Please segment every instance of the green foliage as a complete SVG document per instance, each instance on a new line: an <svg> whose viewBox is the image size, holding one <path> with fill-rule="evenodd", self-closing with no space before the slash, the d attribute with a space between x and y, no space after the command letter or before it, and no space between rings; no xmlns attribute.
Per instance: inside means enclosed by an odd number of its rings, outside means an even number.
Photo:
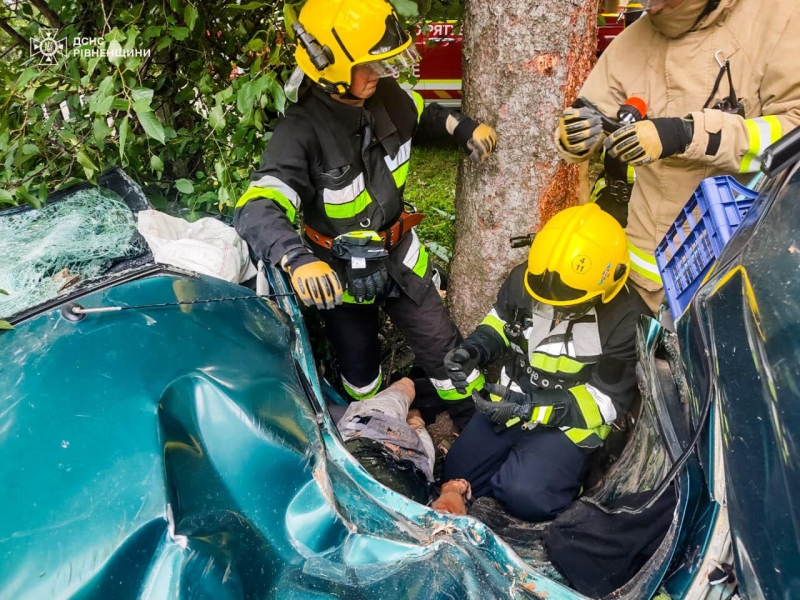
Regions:
<svg viewBox="0 0 800 600"><path fill-rule="evenodd" d="M0 52L6 52L0 67L0 204L28 203L38 207L49 192L83 179L94 181L99 172L118 164L143 185L148 195L159 206L175 200L193 210L224 210L231 207L241 193L268 140L270 130L287 104L282 84L293 68L293 46L284 43L282 1L235 4L151 0L114 6L70 0L50 1L50 6L62 24L55 38L64 41L65 51L50 65L5 31L0 31ZM29 3L7 3L0 7L0 19L26 40L40 38L53 25ZM76 36L86 45L74 46ZM76 57L75 49L87 52Z"/></svg>
<svg viewBox="0 0 800 600"><path fill-rule="evenodd" d="M194 211L230 211L244 189L287 102L282 88L294 65L294 42L286 35L284 20L299 12L303 2L202 3L197 0L145 0L121 5L65 0L50 0L49 7L57 23L27 2L1 4L0 60L0 206L28 203L39 208L49 193L82 180L94 181L99 173L118 164L142 185L149 198L159 208L176 201ZM391 0L400 14L409 21L460 19L460 0ZM28 41L39 39L50 30L65 48L51 65L29 51ZM428 226L435 242L452 248L452 234L441 224Z"/></svg>
<svg viewBox="0 0 800 600"><path fill-rule="evenodd" d="M409 173L405 189L405 199L416 206L417 210L427 215L417 229L418 234L430 252L435 256L437 261L446 265L449 261L454 246L455 194L457 169L460 153L457 149L433 147L412 147Z"/></svg>

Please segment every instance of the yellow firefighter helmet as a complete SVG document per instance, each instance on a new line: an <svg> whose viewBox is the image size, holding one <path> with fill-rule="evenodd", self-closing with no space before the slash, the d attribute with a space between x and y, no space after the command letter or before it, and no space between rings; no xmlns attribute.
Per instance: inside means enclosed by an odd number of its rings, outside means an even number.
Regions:
<svg viewBox="0 0 800 600"><path fill-rule="evenodd" d="M301 10L298 21L291 26L298 40L295 56L298 66L303 73L330 93L346 94L350 89L352 67L363 64L369 64L382 76L393 76L419 62L419 55L410 36L403 28L394 9L387 0L308 0Z"/></svg>
<svg viewBox="0 0 800 600"><path fill-rule="evenodd" d="M575 318L587 312L599 301L607 304L620 292L627 280L630 269L630 259L625 232L615 219L595 204L589 204L565 209L551 218L534 238L529 255L525 281L525 288L537 303L556 308L556 312L564 318Z"/></svg>

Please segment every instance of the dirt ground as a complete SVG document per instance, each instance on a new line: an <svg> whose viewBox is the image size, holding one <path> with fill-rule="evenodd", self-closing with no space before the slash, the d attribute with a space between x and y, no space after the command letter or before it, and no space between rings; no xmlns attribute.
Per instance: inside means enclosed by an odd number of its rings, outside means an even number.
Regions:
<svg viewBox="0 0 800 600"><path fill-rule="evenodd" d="M439 447L442 442L446 442L449 446L457 436L455 430L454 425L450 417L445 411L437 415L435 423L426 425L426 427L433 441L435 447Z"/></svg>

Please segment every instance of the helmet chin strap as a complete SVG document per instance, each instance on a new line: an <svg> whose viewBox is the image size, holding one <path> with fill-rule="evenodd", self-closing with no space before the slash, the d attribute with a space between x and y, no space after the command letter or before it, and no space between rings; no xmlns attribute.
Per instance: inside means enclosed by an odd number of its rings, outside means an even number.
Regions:
<svg viewBox="0 0 800 600"><path fill-rule="evenodd" d="M344 94L339 94L339 95L342 99L360 101L358 100L363 100L363 99L356 96L351 93L349 86L347 90Z"/></svg>

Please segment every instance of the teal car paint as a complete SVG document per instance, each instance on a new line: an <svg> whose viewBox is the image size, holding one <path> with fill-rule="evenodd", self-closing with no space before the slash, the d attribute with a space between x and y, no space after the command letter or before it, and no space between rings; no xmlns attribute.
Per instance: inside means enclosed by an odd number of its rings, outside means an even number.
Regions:
<svg viewBox="0 0 800 600"><path fill-rule="evenodd" d="M318 377L302 315L282 273L268 266L262 296L245 287L153 264L149 256L139 256L46 302L10 317L14 330L0 332L0 481L5 494L0 510L0 598L216 598L539 598L577 600L585 597L561 584L551 564L526 563L510 544L476 519L439 513L396 494L373 479L345 449L325 404L342 400ZM798 493L796 426L800 356L794 331L797 324L797 243L800 178L796 169L770 182L673 334L654 319L642 319L637 338L641 408L621 455L583 500L603 505L627 495L657 489L672 469L676 474L666 492L677 498L667 536L636 577L608 598L630 600L653 597L725 599L732 587L712 585L707 578L714 564L731 564L742 598L790 597L799 590L800 550L796 504ZM138 187L118 171L101 177L101 184L115 190L134 211L148 206ZM116 307L126 309L75 318L66 307L73 302L87 309Z"/></svg>

